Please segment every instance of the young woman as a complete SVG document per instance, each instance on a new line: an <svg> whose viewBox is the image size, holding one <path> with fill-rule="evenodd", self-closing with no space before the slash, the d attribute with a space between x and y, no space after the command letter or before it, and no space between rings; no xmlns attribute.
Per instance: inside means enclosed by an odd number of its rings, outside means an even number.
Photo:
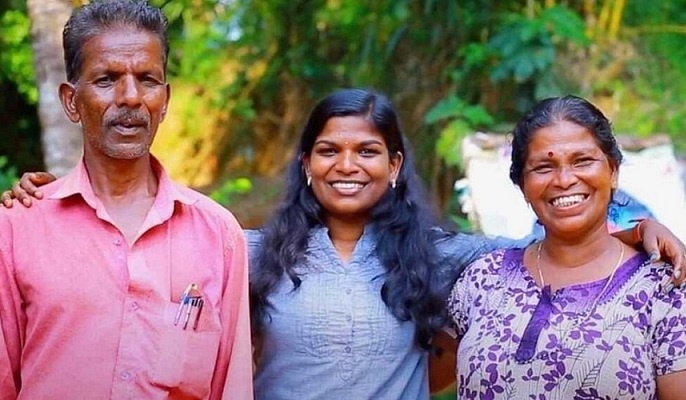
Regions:
<svg viewBox="0 0 686 400"><path fill-rule="evenodd" d="M648 264L649 255L625 244L608 233L607 210L617 183L621 155L607 119L596 107L581 98L568 96L541 101L514 128L511 179L521 190L545 229L545 238L525 248L494 251L472 264L455 284L448 305L460 339L457 355L458 397L501 399L545 398L550 399L683 399L686 391L686 299L684 291L665 292L664 274L672 268L663 263Z"/></svg>

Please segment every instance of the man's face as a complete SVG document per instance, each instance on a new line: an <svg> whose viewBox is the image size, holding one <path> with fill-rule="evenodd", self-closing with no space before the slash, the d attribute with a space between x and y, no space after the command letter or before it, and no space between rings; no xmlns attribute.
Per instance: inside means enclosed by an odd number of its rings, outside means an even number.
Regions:
<svg viewBox="0 0 686 400"><path fill-rule="evenodd" d="M169 97L169 87L165 80L164 67L164 52L161 42L155 34L134 27L122 26L108 29L87 41L82 48L82 64L79 81L74 84L65 83L60 86L60 96L65 112L72 122L81 123L84 134L85 156L90 157L103 157L117 159L135 159L148 155L157 130L166 113Z"/></svg>

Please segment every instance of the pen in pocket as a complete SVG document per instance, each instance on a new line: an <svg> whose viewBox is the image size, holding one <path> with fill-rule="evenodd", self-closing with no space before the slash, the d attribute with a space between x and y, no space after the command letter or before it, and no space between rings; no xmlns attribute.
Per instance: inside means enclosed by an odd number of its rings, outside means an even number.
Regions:
<svg viewBox="0 0 686 400"><path fill-rule="evenodd" d="M174 321L174 325L177 326L183 317L182 329L186 330L192 317L194 322L192 326L193 330L197 329L204 304L204 300L197 284L191 283L184 291L179 301L179 306Z"/></svg>

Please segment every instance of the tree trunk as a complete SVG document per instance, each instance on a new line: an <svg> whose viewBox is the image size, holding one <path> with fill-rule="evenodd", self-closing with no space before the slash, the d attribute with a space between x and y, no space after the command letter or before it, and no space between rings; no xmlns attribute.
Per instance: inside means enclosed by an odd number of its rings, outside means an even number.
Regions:
<svg viewBox="0 0 686 400"><path fill-rule="evenodd" d="M66 75L63 57L62 44L62 33L64 25L68 19L73 8L71 0L27 0L27 6L31 24L32 45L37 84L39 93L38 113L42 128L42 142L45 165L48 171L58 176L62 176L75 166L81 157L82 149L82 133L79 125L71 123L64 113L58 95L58 88L60 83L66 80Z"/></svg>

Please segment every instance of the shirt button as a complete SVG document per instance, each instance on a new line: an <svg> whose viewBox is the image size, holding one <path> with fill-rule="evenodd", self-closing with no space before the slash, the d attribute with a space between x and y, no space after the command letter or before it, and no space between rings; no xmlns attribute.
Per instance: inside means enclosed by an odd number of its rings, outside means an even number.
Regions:
<svg viewBox="0 0 686 400"><path fill-rule="evenodd" d="M348 295L350 295L352 292L352 290L350 289L346 289L345 293Z"/></svg>
<svg viewBox="0 0 686 400"><path fill-rule="evenodd" d="M132 374L128 372L123 372L120 374L120 378L127 381L131 379L132 378Z"/></svg>
<svg viewBox="0 0 686 400"><path fill-rule="evenodd" d="M130 307L130 310L135 311L139 309L140 308L139 304L135 301L131 303L129 307Z"/></svg>
<svg viewBox="0 0 686 400"><path fill-rule="evenodd" d="M347 315L346 318L346 319L349 323L352 319L352 316L351 315Z"/></svg>
<svg viewBox="0 0 686 400"><path fill-rule="evenodd" d="M114 240L114 244L117 246L120 246L122 244L122 240L121 238L117 238Z"/></svg>
<svg viewBox="0 0 686 400"><path fill-rule="evenodd" d="M346 353L351 353L351 348L350 346L346 346L344 349Z"/></svg>

